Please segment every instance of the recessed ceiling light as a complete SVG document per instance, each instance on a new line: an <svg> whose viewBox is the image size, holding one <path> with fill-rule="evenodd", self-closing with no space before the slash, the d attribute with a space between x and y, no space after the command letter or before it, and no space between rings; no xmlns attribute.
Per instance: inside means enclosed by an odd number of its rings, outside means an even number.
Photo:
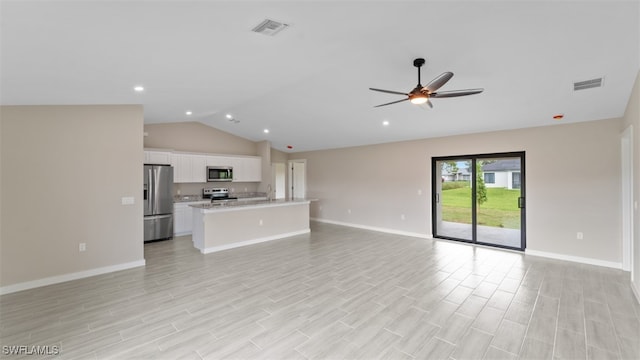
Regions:
<svg viewBox="0 0 640 360"><path fill-rule="evenodd" d="M385 120L385 122L384 120L382 124L385 126L388 126L389 125L389 121Z"/></svg>
<svg viewBox="0 0 640 360"><path fill-rule="evenodd" d="M267 134L270 132L269 129L264 129L263 132Z"/></svg>
<svg viewBox="0 0 640 360"><path fill-rule="evenodd" d="M229 119L233 119L233 116L230 114L226 114L226 118Z"/></svg>
<svg viewBox="0 0 640 360"><path fill-rule="evenodd" d="M188 115L192 115L192 111L186 111L186 113L184 114Z"/></svg>
<svg viewBox="0 0 640 360"><path fill-rule="evenodd" d="M134 89L134 91L138 92L142 92L144 91L144 87L142 86L136 86L132 89Z"/></svg>

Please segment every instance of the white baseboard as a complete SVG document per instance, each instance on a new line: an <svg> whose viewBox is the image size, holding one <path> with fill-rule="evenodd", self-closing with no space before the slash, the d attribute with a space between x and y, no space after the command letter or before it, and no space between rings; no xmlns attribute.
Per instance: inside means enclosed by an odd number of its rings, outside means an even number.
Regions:
<svg viewBox="0 0 640 360"><path fill-rule="evenodd" d="M206 254L241 247L274 240L295 236L310 233L310 229L303 230L281 234L265 237L250 240L228 244L201 249L201 253Z"/></svg>
<svg viewBox="0 0 640 360"><path fill-rule="evenodd" d="M567 261L587 264L612 268L617 269L622 269L622 262L613 262L590 258L581 257L561 254L546 252L535 250L526 249L524 254L529 255L543 257L554 259Z"/></svg>
<svg viewBox="0 0 640 360"><path fill-rule="evenodd" d="M0 287L0 295L8 294L16 292L35 288L89 277L142 266L145 266L146 262L143 258L142 260L120 264L98 268L67 274L49 277L41 279Z"/></svg>
<svg viewBox="0 0 640 360"><path fill-rule="evenodd" d="M318 218L312 218L309 220L325 223L344 226L374 231L381 232L398 235L427 239L431 239L433 238L431 234L425 234L421 233L409 232L393 229L356 224Z"/></svg>
<svg viewBox="0 0 640 360"><path fill-rule="evenodd" d="M573 256L548 252L526 249L525 254L527 255L543 257L574 262L600 266L618 269L622 269L622 263L618 262L611 262L597 259ZM381 232L400 235L429 239L434 237L430 234L424 234L408 232L391 229L363 225L318 218L312 218L310 219L319 222L345 226ZM510 251L512 250L505 249L493 248L494 249ZM462 245L467 243L458 242ZM444 239L434 239L437 240L442 240L447 241ZM472 246L475 244L467 244ZM638 289L634 289L635 292Z"/></svg>

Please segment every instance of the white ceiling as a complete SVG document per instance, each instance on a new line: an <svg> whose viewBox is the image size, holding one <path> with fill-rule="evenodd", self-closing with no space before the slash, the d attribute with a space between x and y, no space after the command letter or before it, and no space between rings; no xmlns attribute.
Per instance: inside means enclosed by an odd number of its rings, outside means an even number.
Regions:
<svg viewBox="0 0 640 360"><path fill-rule="evenodd" d="M38 104L144 104L146 124L195 120L254 141L268 140L281 151L303 151L506 129L559 124L551 116L564 113L563 123L622 117L640 64L640 5L639 1L498 2L297 1L280 2L266 1L83 1L1 1L1 102L5 105ZM426 57L426 66L422 68L422 85L446 70L456 74L440 91L484 87L482 95L432 100L435 109L424 109L406 102L376 109L372 106L403 98L398 95L370 92L369 87L408 92L417 84L417 72L411 63L415 57ZM291 25L275 37L252 33L251 29L267 17ZM603 88L573 92L573 82L604 76ZM140 84L147 90L136 94L131 88ZM224 116L231 113L240 123L231 123Z"/></svg>

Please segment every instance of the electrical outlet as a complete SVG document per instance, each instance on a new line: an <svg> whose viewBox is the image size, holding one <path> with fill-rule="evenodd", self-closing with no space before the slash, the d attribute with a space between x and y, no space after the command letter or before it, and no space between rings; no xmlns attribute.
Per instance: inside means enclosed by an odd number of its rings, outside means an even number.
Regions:
<svg viewBox="0 0 640 360"><path fill-rule="evenodd" d="M121 204L124 205L132 205L136 202L135 201L134 197L122 197L121 200Z"/></svg>
<svg viewBox="0 0 640 360"><path fill-rule="evenodd" d="M79 243L79 252L83 252L86 251L86 243Z"/></svg>
<svg viewBox="0 0 640 360"><path fill-rule="evenodd" d="M351 209L347 209L347 213L350 214L351 214Z"/></svg>
<svg viewBox="0 0 640 360"><path fill-rule="evenodd" d="M422 189L418 189L417 193L419 197L421 194L422 196Z"/></svg>
<svg viewBox="0 0 640 360"><path fill-rule="evenodd" d="M259 221L259 225L262 226L263 226L263 221L261 218Z"/></svg>
<svg viewBox="0 0 640 360"><path fill-rule="evenodd" d="M577 232L576 237L576 239L581 240L584 238L584 234L581 232Z"/></svg>
<svg viewBox="0 0 640 360"><path fill-rule="evenodd" d="M402 219L400 220L405 220L405 215L403 214L401 214L400 218Z"/></svg>

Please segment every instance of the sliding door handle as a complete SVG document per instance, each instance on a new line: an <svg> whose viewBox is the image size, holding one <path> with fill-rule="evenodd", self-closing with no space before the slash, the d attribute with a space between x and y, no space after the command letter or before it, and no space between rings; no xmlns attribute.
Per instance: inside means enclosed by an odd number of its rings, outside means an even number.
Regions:
<svg viewBox="0 0 640 360"><path fill-rule="evenodd" d="M525 207L525 198L523 197L519 197L518 200L518 208L522 209L523 208Z"/></svg>
<svg viewBox="0 0 640 360"><path fill-rule="evenodd" d="M435 202L438 203L439 203L439 193L436 193L435 196Z"/></svg>

